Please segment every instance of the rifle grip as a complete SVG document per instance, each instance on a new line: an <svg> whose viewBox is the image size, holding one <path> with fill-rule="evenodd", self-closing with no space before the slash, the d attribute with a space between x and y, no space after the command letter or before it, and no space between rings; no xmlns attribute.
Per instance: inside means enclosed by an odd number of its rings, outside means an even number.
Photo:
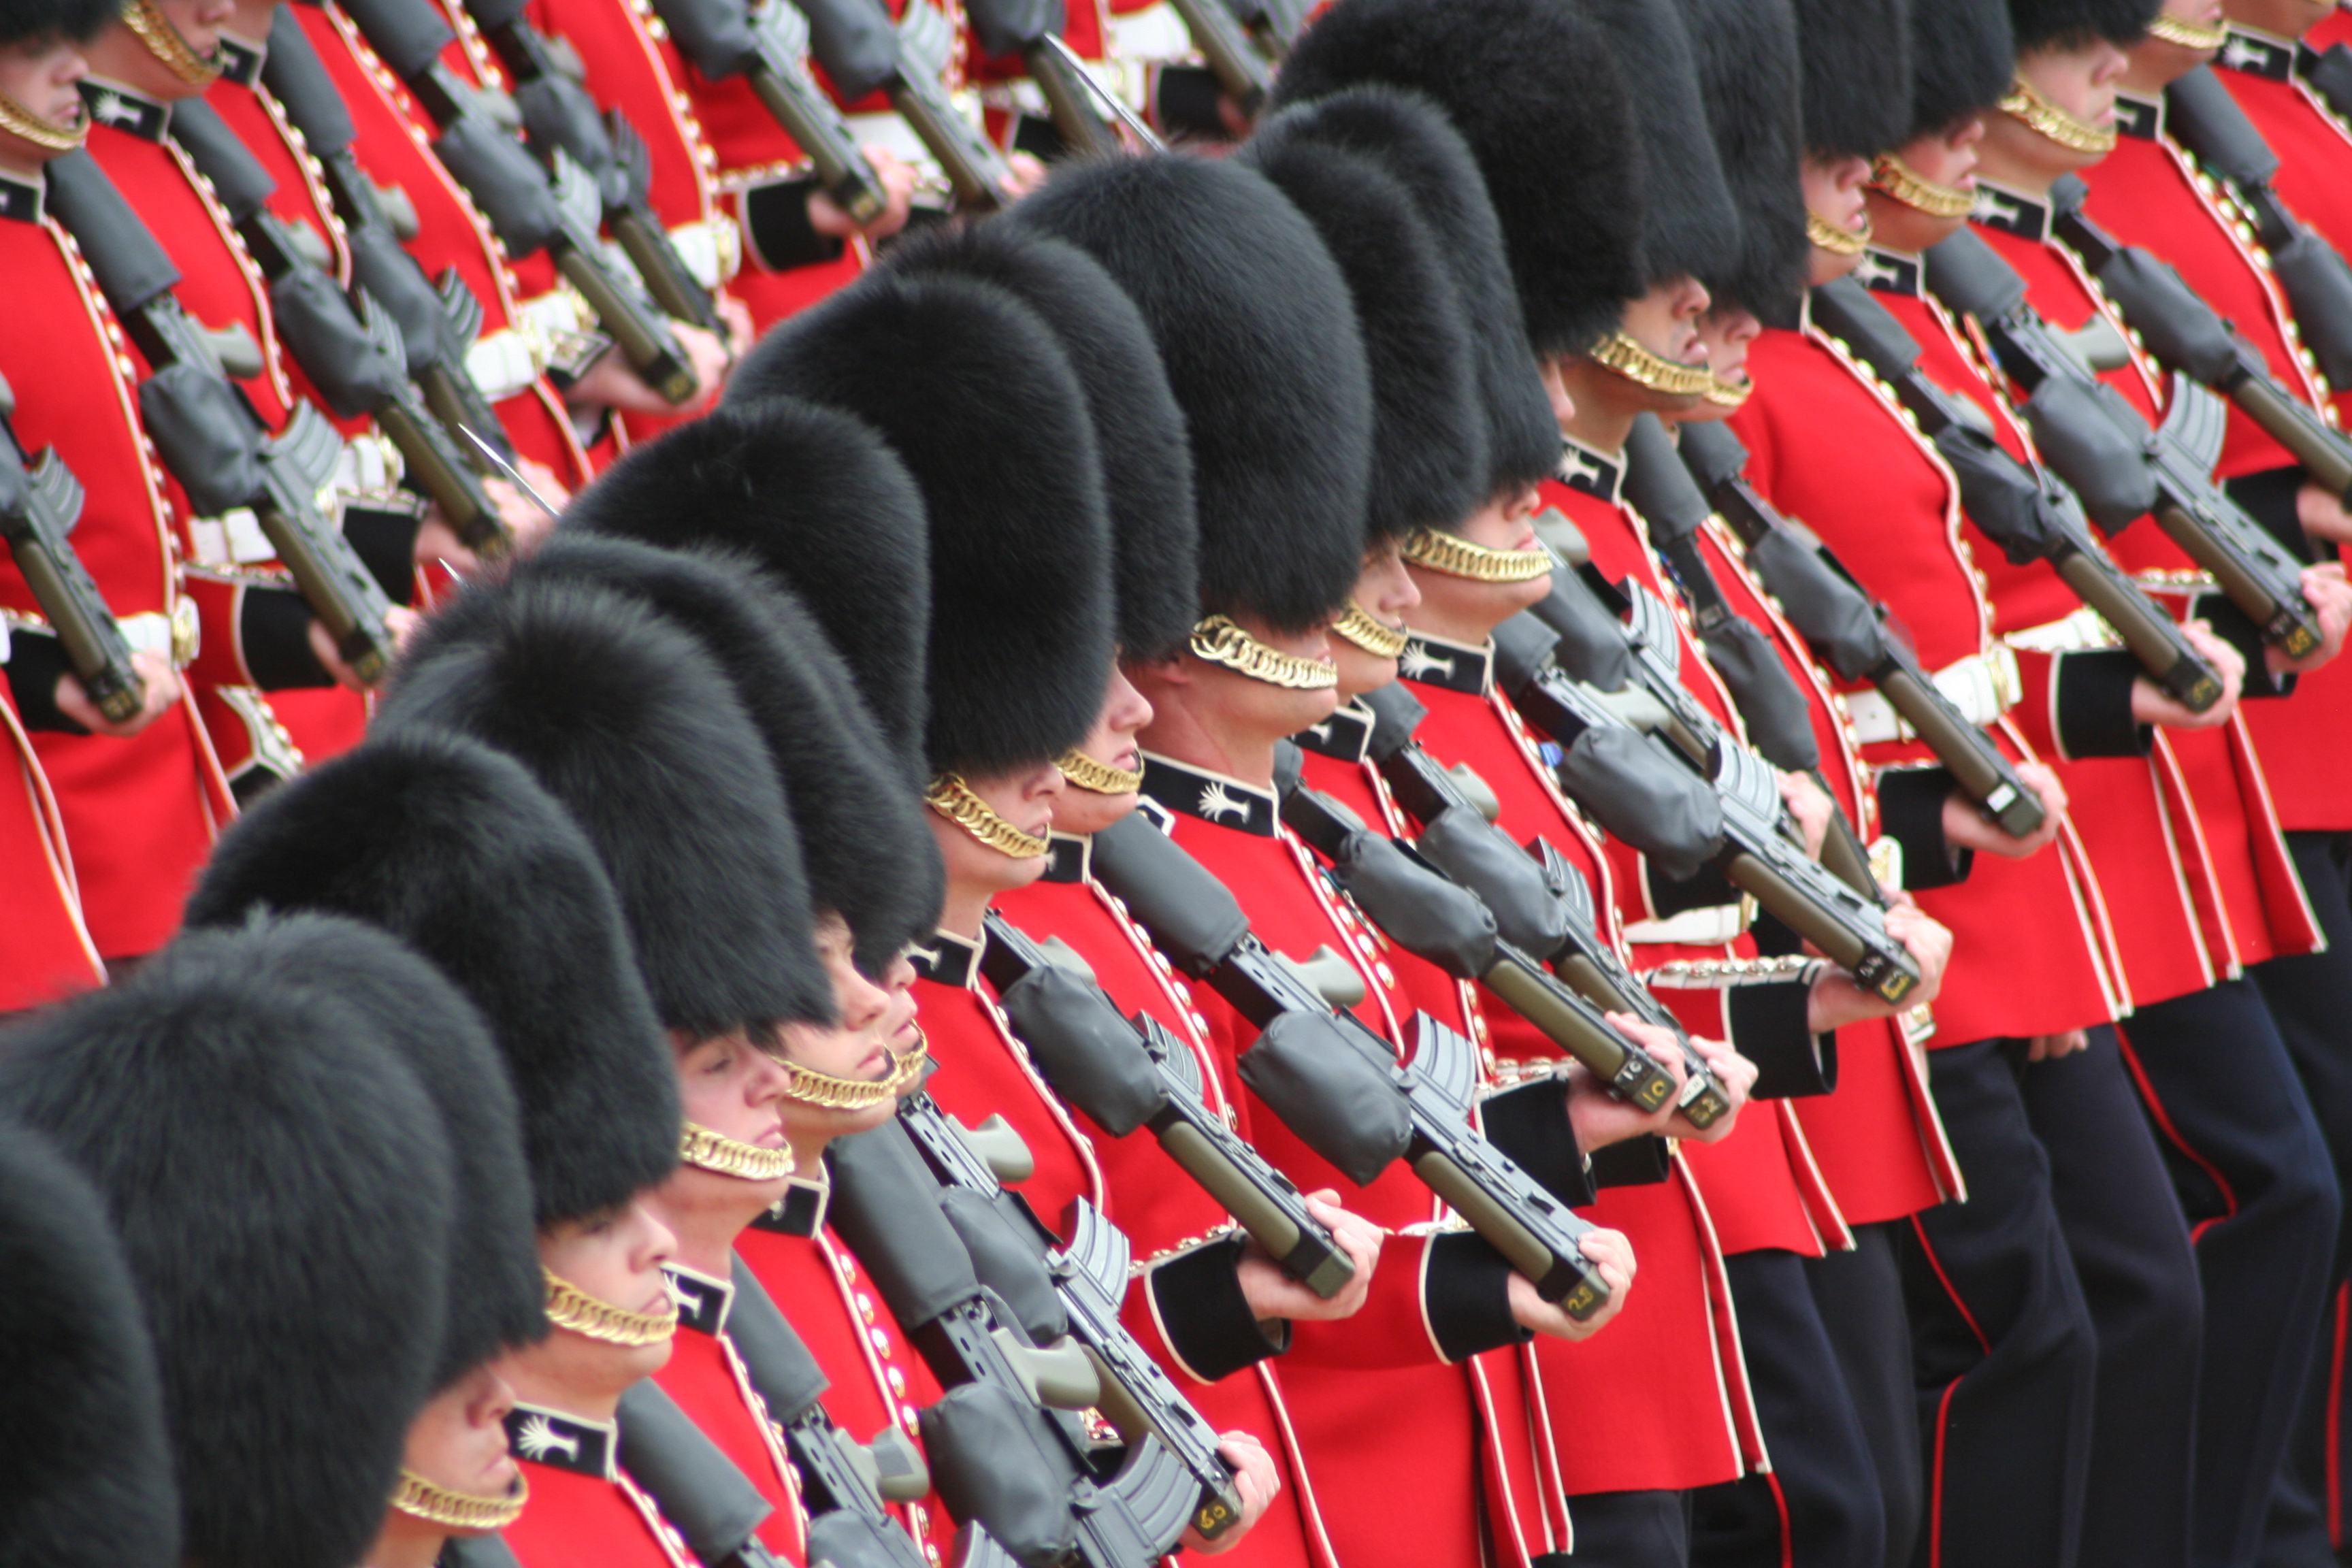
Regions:
<svg viewBox="0 0 2352 1568"><path fill-rule="evenodd" d="M1892 663L1871 677L1877 689L1927 745L1984 813L2013 837L2025 838L2042 827L2045 815L2039 797L2010 782L2004 760L1984 732L1964 723L1910 671Z"/></svg>
<svg viewBox="0 0 2352 1568"><path fill-rule="evenodd" d="M1589 1321L1610 1299L1605 1286L1577 1261L1560 1258L1493 1199L1473 1179L1441 1151L1427 1149L1410 1156L1416 1175L1507 1261L1514 1269L1531 1281L1543 1299L1559 1303L1570 1319Z"/></svg>
<svg viewBox="0 0 2352 1568"><path fill-rule="evenodd" d="M2207 711L2220 700L2223 689L2221 679L2185 639L2176 624L2135 587L2117 579L2084 552L2074 552L2053 561L2053 568L2075 593L2115 630L2148 674L2169 694L2197 713Z"/></svg>

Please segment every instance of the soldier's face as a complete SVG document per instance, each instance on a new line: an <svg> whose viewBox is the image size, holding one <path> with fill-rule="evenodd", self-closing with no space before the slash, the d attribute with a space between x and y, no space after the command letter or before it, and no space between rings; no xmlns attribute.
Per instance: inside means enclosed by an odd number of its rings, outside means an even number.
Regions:
<svg viewBox="0 0 2352 1568"><path fill-rule="evenodd" d="M932 810L926 815L941 851L950 889L992 893L1024 886L1044 873L1045 858L1016 858L979 842L962 828ZM1057 803L1067 788L1063 773L1048 761L1027 768L995 774L964 777L968 787L1020 832L1041 838L1048 833Z"/></svg>
<svg viewBox="0 0 2352 1568"><path fill-rule="evenodd" d="M1987 132L1984 115L1970 115L1947 130L1917 137L1896 150L1895 155L1919 178L1958 191L1974 191L1979 147ZM1947 217L1927 214L1873 187L1866 192L1870 219L1876 241L1887 247L1917 255L1955 233L1968 222L1966 214Z"/></svg>
<svg viewBox="0 0 2352 1568"><path fill-rule="evenodd" d="M474 1369L429 1400L407 1432L403 1462L406 1468L435 1484L475 1498L502 1498L510 1493L519 1477L502 1419L517 1402L513 1389L488 1364Z"/></svg>
<svg viewBox="0 0 2352 1568"><path fill-rule="evenodd" d="M669 1310L674 1303L661 1267L676 1255L676 1238L642 1194L614 1208L582 1220L561 1222L540 1233L540 1258L548 1271L600 1301L634 1312L657 1314ZM542 1343L520 1353L575 1392L616 1394L665 1365L671 1351L667 1339L648 1346L622 1347L560 1329Z"/></svg>
<svg viewBox="0 0 2352 1568"><path fill-rule="evenodd" d="M80 124L84 110L75 84L88 72L87 61L72 43L59 35L52 35L0 45L0 92L29 113L63 130ZM56 150L41 147L0 130L0 163L29 173L58 153Z"/></svg>
<svg viewBox="0 0 2352 1568"><path fill-rule="evenodd" d="M172 102L200 95L205 89L186 81L153 53L124 22L109 25L85 50L95 76L122 84L158 101ZM156 0L157 9L189 48L200 56L211 56L217 47L220 28L233 14L231 0Z"/></svg>
<svg viewBox="0 0 2352 1568"><path fill-rule="evenodd" d="M1421 602L1405 612L1406 622L1416 630L1465 644L1480 644L1501 622L1538 603L1550 591L1550 574L1520 583L1487 583L1408 564L1408 568ZM1532 551L1538 545L1534 521L1540 505L1540 490L1530 486L1492 500L1454 531L1466 541L1493 550Z"/></svg>
<svg viewBox="0 0 2352 1568"><path fill-rule="evenodd" d="M1404 564L1395 545L1389 544L1368 553L1351 596L1353 605L1382 626L1395 630L1405 624L1407 613L1420 604L1421 594L1412 574ZM1342 702L1388 685L1397 678L1396 658L1383 658L1366 650L1343 636L1332 635L1329 645L1339 671L1339 693Z"/></svg>
<svg viewBox="0 0 2352 1568"><path fill-rule="evenodd" d="M817 948L832 984L839 1021L835 1026L787 1024L781 1031L780 1054L785 1062L832 1077L870 1082L887 1077L895 1066L896 1052L911 1047L913 1010L910 995L902 1007L889 989L861 974L855 966L853 934L838 915L827 913L819 922ZM811 1106L785 1096L776 1105L782 1127L802 1155L801 1169L810 1174L809 1144L877 1127L895 1113L896 1100L852 1110ZM904 964L909 983L913 970Z"/></svg>
<svg viewBox="0 0 2352 1568"><path fill-rule="evenodd" d="M2112 130L2116 121L2116 96L2130 60L2117 46L2096 38L2072 47L2038 48L2019 57L2017 76L2071 118L2095 128ZM2095 165L2105 153L2069 147L2003 111L1990 116L1984 151L1986 173L1994 179L2040 187L2060 175Z"/></svg>
<svg viewBox="0 0 2352 1568"><path fill-rule="evenodd" d="M1107 681L1104 700L1092 730L1077 749L1092 760L1126 772L1138 771L1142 763L1137 736L1153 720L1152 707L1116 662ZM1125 817L1136 806L1139 792L1106 795L1071 785L1055 801L1053 826L1062 832L1081 836L1103 830Z"/></svg>
<svg viewBox="0 0 2352 1568"><path fill-rule="evenodd" d="M1707 363L1717 380L1732 385L1745 385L1748 380L1746 365L1749 347L1763 328L1759 319L1748 310L1723 305L1706 312L1698 321L1699 336L1706 350ZM1711 422L1729 417L1731 407L1710 400L1704 400L1675 416L1677 423Z"/></svg>
<svg viewBox="0 0 2352 1568"><path fill-rule="evenodd" d="M1641 346L1676 364L1692 365L1706 363L1706 349L1698 331L1698 321L1713 303L1705 287L1695 278L1684 277L1658 282L1625 308L1621 323L1622 331ZM1612 377L1605 384L1621 405L1664 415L1683 412L1695 405L1699 398L1659 393L1623 377Z"/></svg>
<svg viewBox="0 0 2352 1568"><path fill-rule="evenodd" d="M674 1035L675 1059L685 1117L690 1122L758 1149L780 1150L788 1146L781 1100L789 1077L778 1058L739 1031L697 1043ZM742 1225L784 1194L784 1177L758 1183L683 1163L662 1186L662 1210L665 1219L676 1224L694 1211L719 1211Z"/></svg>
<svg viewBox="0 0 2352 1568"><path fill-rule="evenodd" d="M2129 66L2122 82L2125 88L2153 94L2189 71L2212 60L2221 51L2221 45L2199 50L2150 34L2129 50ZM2216 26L2225 18L2222 0L2166 0L2161 15L2201 27Z"/></svg>
<svg viewBox="0 0 2352 1568"><path fill-rule="evenodd" d="M1857 236L1865 233L1868 216L1864 185L1869 174L1869 163L1859 156L1826 159L1808 153L1801 166L1801 176L1807 210L1832 228ZM1816 245L1811 247L1810 282L1819 285L1846 275L1860 262L1859 255L1843 255Z"/></svg>
<svg viewBox="0 0 2352 1568"><path fill-rule="evenodd" d="M2224 8L2229 20L2286 37L2296 38L2335 10L2335 0L2227 0Z"/></svg>

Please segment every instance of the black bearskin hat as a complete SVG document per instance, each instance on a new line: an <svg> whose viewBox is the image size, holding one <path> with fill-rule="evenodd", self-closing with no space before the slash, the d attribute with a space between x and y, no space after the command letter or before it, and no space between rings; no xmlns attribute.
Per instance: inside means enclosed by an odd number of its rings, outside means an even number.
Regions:
<svg viewBox="0 0 2352 1568"><path fill-rule="evenodd" d="M669 552L625 538L561 533L515 569L516 581L544 577L595 584L648 605L697 637L729 678L782 776L814 905L839 912L857 938L858 956L868 973L878 973L909 942L936 929L945 871L917 794L897 768L887 742L860 700L845 665L796 595L761 575L754 560L719 549Z"/></svg>
<svg viewBox="0 0 2352 1568"><path fill-rule="evenodd" d="M1742 309L1776 326L1793 324L1807 281L1810 253L1801 183L1801 81L1794 14L1789 0L1681 0L1681 10L1697 58L1701 95L1738 219L1738 245L1704 279L1717 304Z"/></svg>
<svg viewBox="0 0 2352 1568"><path fill-rule="evenodd" d="M1311 224L1261 174L1230 163L1175 154L1066 165L1007 220L1066 239L1096 257L1137 303L1155 337L1191 437L1200 528L1200 610L1252 614L1279 630L1297 632L1323 622L1343 605L1360 569L1370 460L1371 399L1364 353L1345 282Z"/></svg>
<svg viewBox="0 0 2352 1568"><path fill-rule="evenodd" d="M2008 6L2003 0L1913 0L1909 16L1913 91L1911 138L1944 132L1964 118L1990 108L2006 94L2014 76L2017 47Z"/></svg>
<svg viewBox="0 0 2352 1568"><path fill-rule="evenodd" d="M1804 136L1807 151L1825 159L1858 156L1868 160L1906 142L1912 119L1906 0L1795 0L1801 65Z"/></svg>
<svg viewBox="0 0 2352 1568"><path fill-rule="evenodd" d="M1118 644L1137 657L1160 657L1182 646L1198 614L1198 543L1191 459L1183 419L1147 324L1133 303L1096 260L1074 246L1007 225L938 226L890 250L887 269L967 275L1003 286L1037 311L1054 330L1080 380L1096 432L1112 531Z"/></svg>
<svg viewBox="0 0 2352 1568"><path fill-rule="evenodd" d="M1314 136L1312 121L1318 105L1309 104L1278 113L1262 126L1236 156L1275 183L1314 224L1349 285L1370 369L1374 412L1370 500L1365 521L1366 543L1375 546L1402 539L1418 527L1454 527L1486 499L1486 438L1465 305L1435 236L1408 188L1378 162Z"/></svg>
<svg viewBox="0 0 2352 1568"><path fill-rule="evenodd" d="M44 1137L21 1127L0 1123L0 1275L14 1285L0 1300L0 1568L173 1568L181 1562L179 1513L155 1362L132 1277L99 1196Z"/></svg>
<svg viewBox="0 0 2352 1568"><path fill-rule="evenodd" d="M2066 46L2095 37L2126 47L2139 42L2162 7L2162 0L2008 0L2017 47L2021 53L2046 46Z"/></svg>
<svg viewBox="0 0 2352 1568"><path fill-rule="evenodd" d="M1616 325L1624 303L1644 290L1641 261L1645 174L1631 91L1605 35L1585 10L1559 0L1341 0L1300 36L1277 77L1274 98L1281 105L1318 98L1352 85L1376 81L1426 92L1448 112L1476 156L1503 227L1532 346L1540 356L1584 353Z"/></svg>
<svg viewBox="0 0 2352 1568"><path fill-rule="evenodd" d="M517 1095L537 1226L603 1212L661 1180L675 1164L681 1118L668 1047L635 966L618 901L586 836L517 762L472 741L422 727L373 732L362 746L268 794L219 841L186 911L190 926L226 925L256 908L339 911L395 933L446 973L488 1020ZM541 1292L532 1273L527 1318L483 1303L483 1338L535 1334ZM468 1334L453 1324L453 1344Z"/></svg>
<svg viewBox="0 0 2352 1568"><path fill-rule="evenodd" d="M1645 288L1685 277L1706 279L1735 257L1739 224L1702 100L1696 59L1677 6L1659 0L1582 0L1587 9L1601 24L1629 86L1643 150L1645 210L1639 250L1641 278Z"/></svg>
<svg viewBox="0 0 2352 1568"><path fill-rule="evenodd" d="M1335 146L1376 160L1410 190L1439 245L1466 310L1485 426L1487 464L1481 500L1532 483L1554 472L1560 445L1557 419L1532 357L1500 226L1476 159L1441 107L1423 94L1371 83L1294 105L1279 116L1289 138Z"/></svg>
<svg viewBox="0 0 2352 1568"><path fill-rule="evenodd" d="M110 0L0 0L0 45L34 40L55 33L77 43L89 41L121 15L121 7Z"/></svg>
<svg viewBox="0 0 2352 1568"><path fill-rule="evenodd" d="M184 1560L201 1568L344 1568L359 1560L381 1528L410 1423L429 1394L441 1345L453 1195L449 1149L434 1104L373 1016L339 994L362 976L314 969L299 988L284 984L290 948L325 917L307 916L181 937L126 982L39 1016L0 1047L0 1100L10 1114L49 1136L101 1194L134 1278L154 1346L182 1512ZM377 952L397 945L376 932Z"/></svg>
<svg viewBox="0 0 2352 1568"><path fill-rule="evenodd" d="M865 702L888 736L910 783L919 786L929 776L923 748L930 574L922 494L875 429L852 416L791 397L731 397L720 406L624 457L567 507L558 531L626 535L667 547L706 542L745 549L797 594L848 662Z"/></svg>
<svg viewBox="0 0 2352 1568"><path fill-rule="evenodd" d="M533 579L466 594L425 624L401 663L377 721L387 728L426 726L472 736L520 760L583 826L613 880L644 979L665 1025L699 1038L786 1021L833 1019L830 981L815 959L806 884L779 775L731 685L694 636L641 604L593 585Z"/></svg>
<svg viewBox="0 0 2352 1568"><path fill-rule="evenodd" d="M1114 644L1111 543L1099 455L1081 384L1049 325L1015 296L995 285L965 277L874 275L773 329L738 367L730 396L778 392L843 408L874 425L915 476L927 505L931 579L927 753L931 770L992 775L1056 756L1087 735L1101 705ZM816 597L830 590L810 584L802 591Z"/></svg>

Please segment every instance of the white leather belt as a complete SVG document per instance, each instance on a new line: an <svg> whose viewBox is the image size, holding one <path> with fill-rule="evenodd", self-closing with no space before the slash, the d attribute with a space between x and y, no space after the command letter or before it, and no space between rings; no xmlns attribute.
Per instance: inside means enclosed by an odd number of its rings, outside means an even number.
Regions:
<svg viewBox="0 0 2352 1568"><path fill-rule="evenodd" d="M740 228L730 217L721 215L672 227L667 231L675 250L699 284L706 289L716 289L736 276L741 267L742 247Z"/></svg>
<svg viewBox="0 0 2352 1568"><path fill-rule="evenodd" d="M117 618L117 624L130 649L164 658L175 668L184 668L194 660L200 645L200 625L193 599L176 600L172 613L144 612ZM8 609L0 613L0 664L5 663L11 652L11 628L44 635L53 635L43 616Z"/></svg>
<svg viewBox="0 0 2352 1568"><path fill-rule="evenodd" d="M396 447L381 437L370 434L345 440L326 487L347 501L386 510L422 510L421 500L399 489L405 468ZM255 564L278 559L277 552L250 508L236 508L219 514L192 518L188 524L192 552L196 565L214 568Z"/></svg>
<svg viewBox="0 0 2352 1568"><path fill-rule="evenodd" d="M1738 903L1686 910L1669 917L1647 919L1631 922L1624 927L1625 941L1633 944L1675 943L1692 945L1717 945L1734 941L1748 930L1753 920L1753 907L1745 900Z"/></svg>
<svg viewBox="0 0 2352 1568"><path fill-rule="evenodd" d="M2021 697L2021 683L2013 650L1999 644L1989 654L1969 656L1931 675L1935 685L1970 722L1981 728L1996 722ZM1864 744L1913 739L1916 733L1884 697L1873 690L1848 692L1842 697L1857 741Z"/></svg>
<svg viewBox="0 0 2352 1568"><path fill-rule="evenodd" d="M2007 634L2004 643L2011 648L2042 654L2056 654L2095 650L2120 646L2120 640L2105 620L2086 605L2060 620Z"/></svg>

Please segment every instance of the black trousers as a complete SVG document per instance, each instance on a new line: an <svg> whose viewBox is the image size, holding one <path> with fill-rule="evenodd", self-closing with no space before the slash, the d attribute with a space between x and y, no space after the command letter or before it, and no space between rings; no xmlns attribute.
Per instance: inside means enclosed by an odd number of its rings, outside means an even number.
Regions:
<svg viewBox="0 0 2352 1568"><path fill-rule="evenodd" d="M1885 1521L1869 1442L1799 1256L1771 1249L1740 1254L1726 1260L1741 1345L1772 1470L1694 1492L1690 1563L1701 1568L1885 1568Z"/></svg>
<svg viewBox="0 0 2352 1568"><path fill-rule="evenodd" d="M2272 960L2250 971L2260 987L2329 1147L2340 1190L2352 1191L2352 833L2295 832L2286 837L2305 889L2330 945L2324 953ZM2257 1560L2265 1568L2330 1568L2345 1538L2345 1458L2343 1410L2347 1280L2352 1278L2352 1227L2339 1224L2329 1289L2311 1368Z"/></svg>
<svg viewBox="0 0 2352 1568"><path fill-rule="evenodd" d="M1538 1568L1683 1568L1689 1559L1691 1493L1678 1490L1641 1490L1580 1494L1569 1499L1574 1551Z"/></svg>
<svg viewBox="0 0 2352 1568"><path fill-rule="evenodd" d="M1906 1219L1854 1226L1855 1249L1801 1261L1871 1457L1885 1528L1883 1562L1886 1568L1906 1568L1923 1521L1924 1483L1912 1360L1913 1349L1897 1248L1911 1226Z"/></svg>
<svg viewBox="0 0 2352 1568"><path fill-rule="evenodd" d="M2312 1361L2334 1258L2340 1205L2337 1180L2318 1126L2272 1016L2252 983L2242 979L2140 1009L2116 1029L2146 1098L2192 1232L2204 1300L2205 1334L2199 1392L2191 1561L2203 1568L2233 1568L2252 1562Z"/></svg>

